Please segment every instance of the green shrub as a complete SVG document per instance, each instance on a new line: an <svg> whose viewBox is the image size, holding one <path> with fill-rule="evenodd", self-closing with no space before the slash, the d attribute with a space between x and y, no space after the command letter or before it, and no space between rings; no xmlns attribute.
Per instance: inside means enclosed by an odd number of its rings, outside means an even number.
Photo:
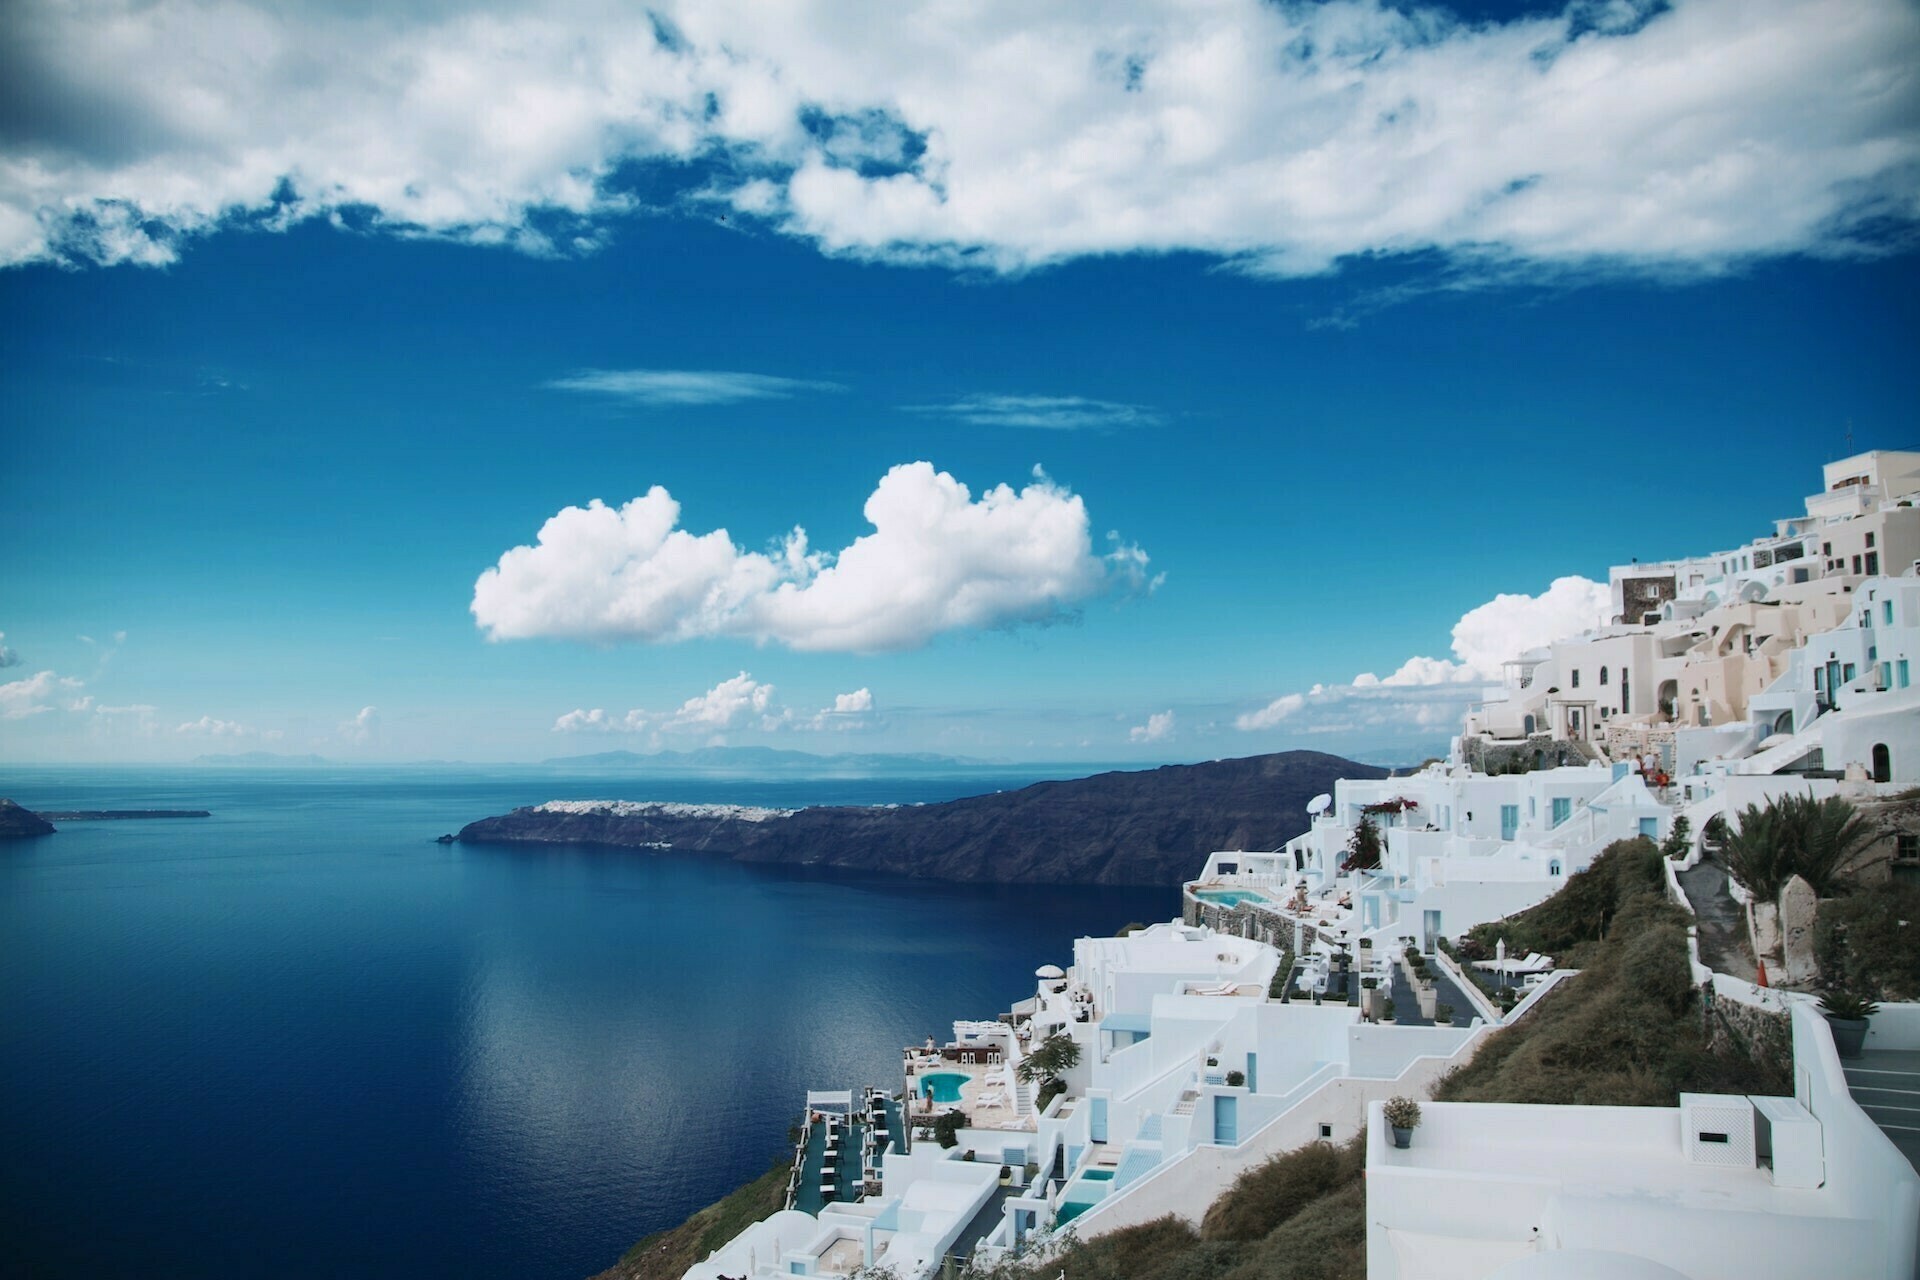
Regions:
<svg viewBox="0 0 1920 1280"><path fill-rule="evenodd" d="M1815 926L1815 946L1824 982L1832 986L1864 992L1881 999L1908 1000L1920 994L1920 887L1896 882L1860 888L1847 895L1821 903Z"/></svg>
<svg viewBox="0 0 1920 1280"><path fill-rule="evenodd" d="M933 1123L934 1136L942 1148L951 1148L957 1145L959 1131L967 1126L968 1120L964 1112L954 1108L937 1117Z"/></svg>
<svg viewBox="0 0 1920 1280"><path fill-rule="evenodd" d="M1211 1206L1201 1226L1203 1239L1248 1241L1260 1239L1318 1197L1356 1177L1365 1160L1356 1143L1340 1149L1326 1142L1315 1142L1276 1157L1241 1174L1230 1189Z"/></svg>

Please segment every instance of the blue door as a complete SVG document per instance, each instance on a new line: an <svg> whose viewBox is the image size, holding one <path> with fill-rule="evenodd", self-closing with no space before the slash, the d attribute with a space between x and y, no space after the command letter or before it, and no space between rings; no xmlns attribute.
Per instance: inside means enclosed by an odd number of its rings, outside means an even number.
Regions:
<svg viewBox="0 0 1920 1280"><path fill-rule="evenodd" d="M1226 1145L1237 1145L1237 1097L1226 1095L1214 1095L1214 1142Z"/></svg>
<svg viewBox="0 0 1920 1280"><path fill-rule="evenodd" d="M1658 819L1654 817L1644 817L1639 819L1639 836L1654 840L1658 840Z"/></svg>
<svg viewBox="0 0 1920 1280"><path fill-rule="evenodd" d="M1562 824L1571 816L1571 799L1566 797L1552 798L1551 805L1551 826L1556 827Z"/></svg>
<svg viewBox="0 0 1920 1280"><path fill-rule="evenodd" d="M1090 1109L1089 1120L1089 1141L1105 1143L1108 1135L1108 1099L1104 1097L1096 1097L1089 1100Z"/></svg>
<svg viewBox="0 0 1920 1280"><path fill-rule="evenodd" d="M1502 805L1500 809L1501 837L1502 841L1510 841L1514 839L1519 823L1519 807L1516 803L1511 805Z"/></svg>
<svg viewBox="0 0 1920 1280"><path fill-rule="evenodd" d="M1249 1092L1257 1092L1257 1054L1251 1051L1247 1053L1246 1066L1246 1086Z"/></svg>

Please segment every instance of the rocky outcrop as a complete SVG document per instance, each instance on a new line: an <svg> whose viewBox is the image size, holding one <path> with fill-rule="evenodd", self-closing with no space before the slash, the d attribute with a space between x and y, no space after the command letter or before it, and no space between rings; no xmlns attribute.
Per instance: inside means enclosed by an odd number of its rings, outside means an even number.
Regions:
<svg viewBox="0 0 1920 1280"><path fill-rule="evenodd" d="M0 839L24 838L52 834L57 829L38 815L20 806L10 799L0 799Z"/></svg>
<svg viewBox="0 0 1920 1280"><path fill-rule="evenodd" d="M1341 777L1380 778L1387 771L1317 752L1287 753L1054 782L938 804L892 807L824 807L787 811L737 807L573 802L530 807L470 824L459 833L461 843L582 843L675 850L755 863L786 864L974 883L1068 883L1172 887L1191 877L1209 852L1220 849L1272 849L1307 828L1306 802Z"/></svg>

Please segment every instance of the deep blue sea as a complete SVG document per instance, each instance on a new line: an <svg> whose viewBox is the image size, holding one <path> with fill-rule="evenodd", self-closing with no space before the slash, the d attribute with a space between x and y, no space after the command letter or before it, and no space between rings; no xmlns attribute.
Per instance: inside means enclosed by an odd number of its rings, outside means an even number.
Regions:
<svg viewBox="0 0 1920 1280"><path fill-rule="evenodd" d="M609 1265L640 1235L673 1223L769 1166L809 1088L899 1087L899 1050L961 1017L991 1017L1030 992L1036 965L1069 962L1072 938L1178 913L1175 890L984 889L770 871L640 851L440 846L432 838L478 817L553 798L665 799L773 804L923 802L1023 784L1039 774L777 782L693 777L610 780L531 770L0 769L0 793L32 808L207 808L211 819L69 823L55 836L0 847L0 1271L17 1276L438 1277L578 1280Z"/></svg>

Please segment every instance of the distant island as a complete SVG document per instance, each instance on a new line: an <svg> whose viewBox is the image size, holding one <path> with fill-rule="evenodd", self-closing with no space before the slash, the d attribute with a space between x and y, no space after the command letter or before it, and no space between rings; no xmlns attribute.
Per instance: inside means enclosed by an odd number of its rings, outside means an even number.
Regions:
<svg viewBox="0 0 1920 1280"><path fill-rule="evenodd" d="M1307 827L1306 803L1341 778L1384 778L1389 771L1318 752L1292 752L1034 784L1017 790L934 804L873 807L828 806L793 810L638 802L551 802L470 823L456 837L462 844L590 844L669 850L751 863L793 865L971 883L1050 883L1177 887L1209 852L1224 849L1275 849Z"/></svg>
<svg viewBox="0 0 1920 1280"><path fill-rule="evenodd" d="M0 799L0 839L27 838L52 834L57 830L40 815L26 809L10 799Z"/></svg>
<svg viewBox="0 0 1920 1280"><path fill-rule="evenodd" d="M39 811L38 816L47 822L55 822L193 818L203 818L212 816L208 810L167 809L133 809L129 810L53 810Z"/></svg>
<svg viewBox="0 0 1920 1280"><path fill-rule="evenodd" d="M64 810L30 811L10 799L0 799L0 839L26 838L54 834L58 831L53 822L149 819L202 818L212 816L205 810L146 809L132 810Z"/></svg>
<svg viewBox="0 0 1920 1280"><path fill-rule="evenodd" d="M863 773L1004 767L982 760L925 753L869 754L848 753L822 754L758 746L747 746L647 753L619 750L575 756L549 758L541 762L544 767L668 770L808 771Z"/></svg>
<svg viewBox="0 0 1920 1280"><path fill-rule="evenodd" d="M196 757L190 762L195 765L234 766L312 766L331 765L337 762L315 754L296 755L257 751L235 754L204 754Z"/></svg>

